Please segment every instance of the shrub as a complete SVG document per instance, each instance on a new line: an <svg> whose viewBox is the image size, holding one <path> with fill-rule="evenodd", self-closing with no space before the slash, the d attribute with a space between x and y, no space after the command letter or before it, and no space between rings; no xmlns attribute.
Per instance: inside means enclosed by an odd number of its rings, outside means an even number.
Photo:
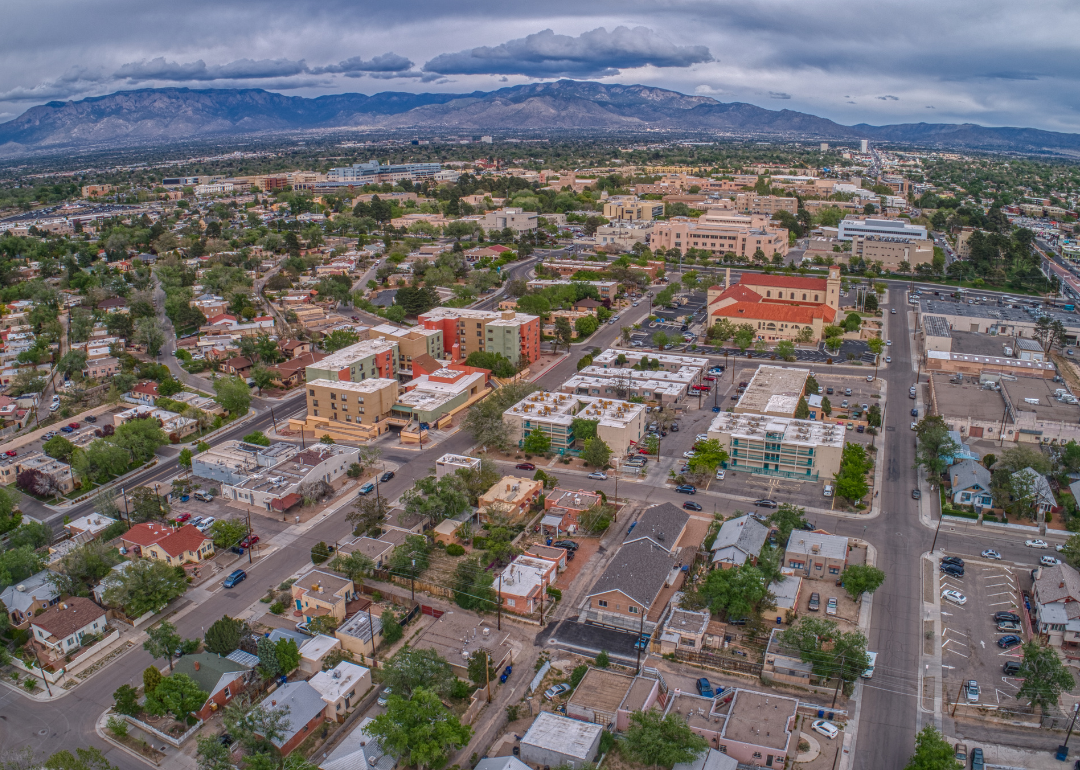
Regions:
<svg viewBox="0 0 1080 770"><path fill-rule="evenodd" d="M314 564L322 564L330 558L330 551L329 546L323 541L321 541L311 548L311 559Z"/></svg>
<svg viewBox="0 0 1080 770"><path fill-rule="evenodd" d="M562 597L562 593L560 589L554 587L549 585L546 589L547 594L559 601Z"/></svg>
<svg viewBox="0 0 1080 770"><path fill-rule="evenodd" d="M37 683L33 678L27 677L23 682L24 687L28 693L33 693L37 687Z"/></svg>
<svg viewBox="0 0 1080 770"><path fill-rule="evenodd" d="M115 736L122 738L126 736L128 731L128 723L123 718L112 716L108 718L106 726Z"/></svg>
<svg viewBox="0 0 1080 770"><path fill-rule="evenodd" d="M461 556L465 554L465 549L463 546L456 543L453 543L446 546L446 551L447 555L456 557Z"/></svg>
<svg viewBox="0 0 1080 770"><path fill-rule="evenodd" d="M278 601L271 605L270 610L273 614L281 615L285 612L286 606L283 602Z"/></svg>
<svg viewBox="0 0 1080 770"><path fill-rule="evenodd" d="M461 700L469 697L473 689L468 682L458 678L454 680L450 690L450 697Z"/></svg>

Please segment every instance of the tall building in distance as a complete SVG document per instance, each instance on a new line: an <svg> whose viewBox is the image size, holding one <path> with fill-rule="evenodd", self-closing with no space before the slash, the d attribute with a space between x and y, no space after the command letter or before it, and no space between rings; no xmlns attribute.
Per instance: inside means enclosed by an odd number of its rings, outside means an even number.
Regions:
<svg viewBox="0 0 1080 770"><path fill-rule="evenodd" d="M376 159L368 162L353 164L352 166L332 168L327 174L327 180L331 182L342 182L362 185L388 182L411 181L433 177L441 170L441 163L416 163L394 164L383 166Z"/></svg>

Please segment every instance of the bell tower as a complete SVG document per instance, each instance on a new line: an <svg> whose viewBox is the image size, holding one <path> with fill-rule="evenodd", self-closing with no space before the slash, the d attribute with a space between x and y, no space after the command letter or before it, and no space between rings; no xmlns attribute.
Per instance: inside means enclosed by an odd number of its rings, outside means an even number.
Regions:
<svg viewBox="0 0 1080 770"><path fill-rule="evenodd" d="M841 273L839 265L833 265L829 267L827 283L826 300L826 304L839 313L839 301L841 281L840 275Z"/></svg>

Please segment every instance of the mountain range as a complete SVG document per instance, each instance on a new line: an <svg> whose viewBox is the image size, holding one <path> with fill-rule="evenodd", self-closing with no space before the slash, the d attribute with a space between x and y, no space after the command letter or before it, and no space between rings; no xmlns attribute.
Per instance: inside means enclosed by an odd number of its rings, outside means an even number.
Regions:
<svg viewBox="0 0 1080 770"><path fill-rule="evenodd" d="M11 156L62 149L81 149L320 129L355 128L398 130L491 132L496 131L642 131L650 129L808 140L873 140L932 147L1024 153L1074 155L1080 153L1080 135L1034 129L955 124L842 125L821 117L790 110L770 110L746 103L723 103L709 97L691 96L655 87L561 80L462 94L384 92L370 95L351 93L311 98L288 96L259 89L147 88L64 102L55 101L29 109L16 119L0 124L0 155Z"/></svg>

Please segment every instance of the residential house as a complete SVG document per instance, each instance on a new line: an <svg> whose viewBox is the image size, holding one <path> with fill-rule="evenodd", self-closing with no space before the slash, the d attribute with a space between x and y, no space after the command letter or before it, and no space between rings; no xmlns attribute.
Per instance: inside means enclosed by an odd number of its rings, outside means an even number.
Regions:
<svg viewBox="0 0 1080 770"><path fill-rule="evenodd" d="M661 693L658 679L638 676L590 667L566 703L566 715L571 718L600 725L612 725L615 732L628 730L631 714L636 711L648 711L656 702Z"/></svg>
<svg viewBox="0 0 1080 770"><path fill-rule="evenodd" d="M1080 659L1080 572L1067 564L1063 563L1052 567L1042 567L1036 570L1032 594L1035 612L1035 630L1043 641L1061 650L1065 657L1072 660Z"/></svg>
<svg viewBox="0 0 1080 770"><path fill-rule="evenodd" d="M98 513L92 513L64 524L64 529L73 537L86 533L90 539L94 539L110 526L116 523L116 520Z"/></svg>
<svg viewBox="0 0 1080 770"><path fill-rule="evenodd" d="M636 633L641 626L642 613L650 612L676 567L675 559L669 551L646 540L641 540L620 547L586 597L587 608L584 614L586 621ZM644 628L651 633L656 624L645 620Z"/></svg>
<svg viewBox="0 0 1080 770"><path fill-rule="evenodd" d="M221 368L230 375L234 375L243 378L248 378L253 367L252 362L247 358L243 356L239 356L226 360Z"/></svg>
<svg viewBox="0 0 1080 770"><path fill-rule="evenodd" d="M354 584L350 579L314 568L300 578L290 587L296 611L302 614L306 622L310 622L314 618L328 615L340 622L346 619L346 604L355 594Z"/></svg>
<svg viewBox="0 0 1080 770"><path fill-rule="evenodd" d="M541 711L520 741L520 760L533 767L553 767L568 766L575 769L582 768L595 760L604 728L602 724L590 723L548 712Z"/></svg>
<svg viewBox="0 0 1080 770"><path fill-rule="evenodd" d="M774 616L777 625L787 622L788 612L796 613L798 609L799 597L802 585L802 578L795 575L786 574L779 577L770 584L769 590L773 597L773 607L768 610L763 610L762 615L765 621L771 623Z"/></svg>
<svg viewBox="0 0 1080 770"><path fill-rule="evenodd" d="M312 345L310 341L302 340L288 340L279 344L279 348L286 357L290 360L294 359L303 354L312 352Z"/></svg>
<svg viewBox="0 0 1080 770"><path fill-rule="evenodd" d="M432 535L436 543L441 543L444 545L454 544L457 540L456 534L463 522L452 519L445 519L432 529Z"/></svg>
<svg viewBox="0 0 1080 770"><path fill-rule="evenodd" d="M474 770L531 770L531 768L515 756L499 756L495 757L489 757L482 759L475 765Z"/></svg>
<svg viewBox="0 0 1080 770"><path fill-rule="evenodd" d="M0 460L0 483L7 485L15 483L19 474L28 470L35 470L51 478L62 495L73 491L75 487L75 481L68 464L50 457L39 451L32 451L25 455Z"/></svg>
<svg viewBox="0 0 1080 770"><path fill-rule="evenodd" d="M287 710L287 726L282 731L281 735L270 738L270 742L277 748L282 756L286 756L310 736L318 725L324 721L326 705L319 692L306 681L298 681L285 683L265 697L260 705L269 713Z"/></svg>
<svg viewBox="0 0 1080 770"><path fill-rule="evenodd" d="M182 673L193 679L202 691L208 694L207 699L200 709L193 712L198 719L205 720L230 703L236 696L244 691L251 680L253 667L213 653L201 653L182 656L174 663L173 673Z"/></svg>
<svg viewBox="0 0 1080 770"><path fill-rule="evenodd" d="M623 546L640 541L646 541L671 553L682 536L690 519L689 514L683 509L671 503L663 503L649 508L642 514L624 540Z"/></svg>
<svg viewBox="0 0 1080 770"><path fill-rule="evenodd" d="M711 618L710 612L699 612L688 610L673 606L668 615L667 620L659 637L661 655L672 653L677 649L687 649L699 652L705 645L705 638Z"/></svg>
<svg viewBox="0 0 1080 770"><path fill-rule="evenodd" d="M138 382L129 392L124 394L123 399L129 403L140 404L148 406L154 406L159 395L158 390L158 383L151 381Z"/></svg>
<svg viewBox="0 0 1080 770"><path fill-rule="evenodd" d="M671 770L737 770L739 763L737 759L712 748L708 748L691 761L683 763L676 763Z"/></svg>
<svg viewBox="0 0 1080 770"><path fill-rule="evenodd" d="M369 669L354 663L342 660L330 671L321 671L308 680L308 684L317 691L325 704L325 719L343 722L346 716L355 708L359 701L373 686Z"/></svg>
<svg viewBox="0 0 1080 770"><path fill-rule="evenodd" d="M1021 492L1026 500L1030 500L1030 505L1039 513L1046 514L1057 508L1057 502L1052 489L1046 477L1036 471L1031 466L1016 472L1012 476L1012 485L1014 493Z"/></svg>
<svg viewBox="0 0 1080 770"><path fill-rule="evenodd" d="M497 581L497 592L505 610L519 614L532 615L542 603L545 590L555 581L558 571L558 566L556 562L529 556L520 556L504 568Z"/></svg>
<svg viewBox="0 0 1080 770"><path fill-rule="evenodd" d="M557 535L560 531L571 532L576 531L581 514L600 503L600 498L597 494L583 490L574 491L557 487L545 495L544 506L546 513L541 522L543 527L553 529Z"/></svg>
<svg viewBox="0 0 1080 770"><path fill-rule="evenodd" d="M980 463L970 459L965 459L950 467L948 471L952 482L950 493L954 505L973 506L977 508L991 508L993 500L990 490L991 472Z"/></svg>
<svg viewBox="0 0 1080 770"><path fill-rule="evenodd" d="M105 633L107 626L106 611L89 599L78 597L71 597L62 603L53 606L32 618L30 622L31 636L53 659L61 658L81 648L85 637L97 637Z"/></svg>
<svg viewBox="0 0 1080 770"><path fill-rule="evenodd" d="M175 529L161 523L143 522L135 525L121 536L121 541L128 550L145 558L160 560L174 566L206 560L213 557L214 549L212 539L192 525L187 524Z"/></svg>
<svg viewBox="0 0 1080 770"><path fill-rule="evenodd" d="M273 377L273 382L276 386L287 389L303 383L305 379L306 367L317 363L325 358L324 354L317 352L303 352L284 362L268 367Z"/></svg>
<svg viewBox="0 0 1080 770"><path fill-rule="evenodd" d="M342 544L338 548L338 554L345 556L358 552L369 558L377 569L383 569L393 552L396 546L392 543L385 540L362 536L349 543Z"/></svg>
<svg viewBox="0 0 1080 770"><path fill-rule="evenodd" d="M357 612L334 630L335 637L341 642L343 648L351 652L355 655L373 656L382 639L383 632L381 619L378 615L373 616L369 610L362 610Z"/></svg>
<svg viewBox="0 0 1080 770"><path fill-rule="evenodd" d="M505 476L478 499L478 507L481 513L482 521L488 521L489 512L498 511L505 517L512 520L526 515L533 505L537 503L544 490L543 482L521 477Z"/></svg>
<svg viewBox="0 0 1080 770"><path fill-rule="evenodd" d="M712 545L713 556L711 562L713 568L729 568L742 565L748 561L752 564L756 564L758 556L768 537L770 528L751 513L730 519L723 523Z"/></svg>
<svg viewBox="0 0 1080 770"><path fill-rule="evenodd" d="M36 612L54 605L59 601L59 593L49 579L50 571L43 570L13 585L6 587L0 594L0 602L6 610L10 625L19 629L27 628Z"/></svg>
<svg viewBox="0 0 1080 770"><path fill-rule="evenodd" d="M111 314L116 313L129 313L128 309L126 299L119 297L114 297L98 303L97 309Z"/></svg>
<svg viewBox="0 0 1080 770"><path fill-rule="evenodd" d="M843 571L846 566L849 545L847 537L818 532L809 532L795 529L790 536L784 556L783 566L802 576L810 578L835 580Z"/></svg>
<svg viewBox="0 0 1080 770"><path fill-rule="evenodd" d="M321 770L393 770L397 765L397 759L383 751L379 740L367 731L373 720L373 717L365 717L356 727L337 744L331 753L321 760L318 766ZM481 767L486 760L481 760L475 770L489 770ZM510 770L527 770L523 767Z"/></svg>
<svg viewBox="0 0 1080 770"><path fill-rule="evenodd" d="M333 650L341 648L341 642L334 637L321 634L317 634L300 645L299 650L301 657L299 668L301 672L310 676L322 671L322 662Z"/></svg>

